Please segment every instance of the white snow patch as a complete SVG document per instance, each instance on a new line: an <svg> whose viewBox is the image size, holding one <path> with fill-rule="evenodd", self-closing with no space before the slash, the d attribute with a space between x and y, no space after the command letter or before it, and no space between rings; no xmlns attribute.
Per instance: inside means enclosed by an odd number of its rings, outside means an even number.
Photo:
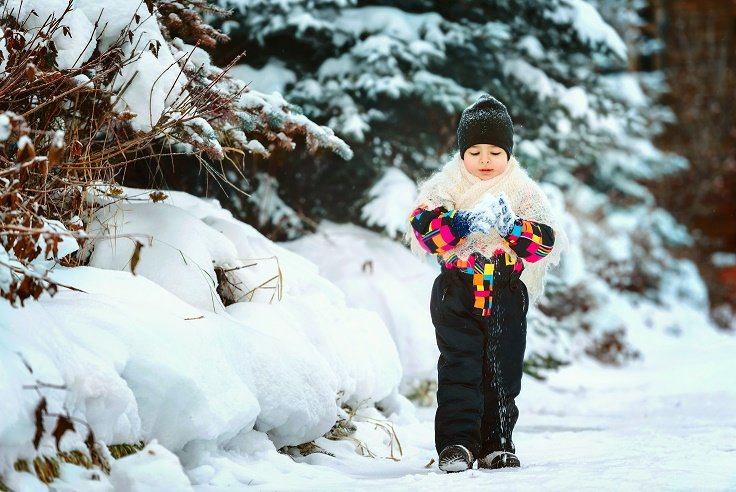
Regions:
<svg viewBox="0 0 736 492"><path fill-rule="evenodd" d="M280 60L276 59L271 59L262 68L254 68L246 64L235 65L228 73L233 77L239 79L246 83L251 88L267 94L274 92L278 92L284 94L286 90L286 86L296 81L296 76L295 72L287 68L285 64Z"/></svg>
<svg viewBox="0 0 736 492"><path fill-rule="evenodd" d="M711 255L711 263L715 266L721 268L733 267L736 266L736 253L724 252L717 252Z"/></svg>
<svg viewBox="0 0 736 492"><path fill-rule="evenodd" d="M589 104L587 94L585 90L581 87L577 86L566 89L560 96L559 101L562 106L566 107L570 114L574 118L579 118L585 116L589 110Z"/></svg>
<svg viewBox="0 0 736 492"><path fill-rule="evenodd" d="M363 208L361 212L363 218L368 226L377 226L383 228L388 235L394 236L405 232L408 222L408 216L415 202L417 191L415 183L399 169L395 167L390 167L368 192L369 201Z"/></svg>
<svg viewBox="0 0 736 492"><path fill-rule="evenodd" d="M609 48L622 60L627 60L627 49L625 43L614 29L602 19L596 8L583 0L563 0L555 11L544 10L544 15L559 24L571 24L581 38L591 44L603 44Z"/></svg>
<svg viewBox="0 0 736 492"><path fill-rule="evenodd" d="M115 461L111 466L110 481L114 487L116 492L144 492L156 490L165 490L173 492L181 492L194 491L189 480L182 470L178 457L154 440L139 452Z"/></svg>
<svg viewBox="0 0 736 492"><path fill-rule="evenodd" d="M289 243L283 243L286 247L314 261L319 267L320 273L340 287L345 294L348 305L369 309L378 313L387 325L396 344L403 369L405 385L419 379L434 379L438 353L428 307L431 287L438 272L415 257L403 246L377 233L350 224L340 225L323 221L317 233Z"/></svg>

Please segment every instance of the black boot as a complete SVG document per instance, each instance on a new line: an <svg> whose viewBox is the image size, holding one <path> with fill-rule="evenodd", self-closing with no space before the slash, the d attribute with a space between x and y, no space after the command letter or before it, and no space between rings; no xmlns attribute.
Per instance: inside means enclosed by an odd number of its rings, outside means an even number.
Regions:
<svg viewBox="0 0 736 492"><path fill-rule="evenodd" d="M465 471L473 467L474 458L472 454L465 446L459 445L450 445L443 449L439 456L439 469L448 473Z"/></svg>
<svg viewBox="0 0 736 492"><path fill-rule="evenodd" d="M520 467L520 461L516 455L507 451L495 451L478 460L478 468L493 469Z"/></svg>

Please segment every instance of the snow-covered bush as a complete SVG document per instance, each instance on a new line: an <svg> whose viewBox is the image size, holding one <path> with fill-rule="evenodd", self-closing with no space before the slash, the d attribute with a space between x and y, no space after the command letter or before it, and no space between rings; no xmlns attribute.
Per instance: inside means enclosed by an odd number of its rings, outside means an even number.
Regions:
<svg viewBox="0 0 736 492"><path fill-rule="evenodd" d="M0 294L13 302L39 296L44 289L51 291L55 288L39 265L50 258L61 259L57 246L62 237L84 238L81 230L94 212L83 197L90 184L115 182L139 161L155 161L186 152L203 163L226 159L231 161L228 171L205 166L214 179L228 181L224 173L240 173L242 156L251 154L267 157L274 148L292 151L296 140L304 140L310 152L322 147L349 158L350 150L332 131L309 120L283 98L261 94L211 64L208 55L195 44L210 46L228 38L201 21L201 12L222 12L204 2L85 2L11 0L3 4L2 18L3 36L0 40L0 154L0 215L4 222L0 245ZM53 220L59 220L66 228L65 232L48 224Z"/></svg>
<svg viewBox="0 0 736 492"><path fill-rule="evenodd" d="M107 445L144 442L155 449L154 440L171 452L185 457L213 446L226 448L262 435L271 450L312 441L328 433L338 419L341 406L395 405L403 368L389 331L376 312L348 306L341 291L318 273L315 265L275 244L212 202L174 191L165 197L144 190L121 189L112 194L109 187L98 187L87 197L98 205L81 255L90 255L89 266L52 268L48 275L53 282L69 287L16 310L8 303L0 304L0 372L6 378L0 393L4 417L0 427L0 477L10 475L17 460L33 461L36 457L89 449L108 459ZM218 297L214 269L227 270L233 283L255 293L225 306ZM48 431L34 441L36 417L44 421L50 431L56 415L67 415L80 432L67 432L57 438ZM123 462L112 462L111 482L124 481ZM278 297L267 288L278 283ZM46 402L42 411L38 410L41 397ZM93 442L87 444L87 425ZM69 251L78 247L73 239Z"/></svg>

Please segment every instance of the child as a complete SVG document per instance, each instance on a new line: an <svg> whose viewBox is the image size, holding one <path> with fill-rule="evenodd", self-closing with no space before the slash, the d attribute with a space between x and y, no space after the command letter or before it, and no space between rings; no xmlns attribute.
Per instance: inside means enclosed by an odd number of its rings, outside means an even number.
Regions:
<svg viewBox="0 0 736 492"><path fill-rule="evenodd" d="M526 316L529 306L542 294L544 273L550 261L558 262L559 247L553 249L556 233L552 226L551 207L543 192L511 156L513 147L513 126L506 107L492 96L484 95L462 112L457 132L459 153L420 187L418 206L411 215L409 237L414 251L436 254L442 270L433 285L430 308L440 355L438 363L438 407L435 420L435 442L441 470L449 472L463 471L472 467L477 456L479 468L520 467L511 435L519 413L514 399L520 392L526 337Z"/></svg>

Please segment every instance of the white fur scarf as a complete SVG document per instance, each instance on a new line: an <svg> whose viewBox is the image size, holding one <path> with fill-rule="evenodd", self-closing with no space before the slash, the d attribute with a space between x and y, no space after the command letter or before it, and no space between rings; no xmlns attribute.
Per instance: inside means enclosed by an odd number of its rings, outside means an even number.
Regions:
<svg viewBox="0 0 736 492"><path fill-rule="evenodd" d="M558 221L554 218L549 201L541 189L520 166L515 157L511 157L505 172L489 180L481 180L468 172L458 153L441 169L419 186L418 206L430 209L441 207L448 209L465 209L473 207L488 193L496 195L503 191L510 202L512 210L519 217L550 225L555 230L555 243L551 253L545 258L533 263L526 263L521 278L527 287L530 295L530 304L535 303L543 293L546 270L550 264L555 265L559 263L561 252L567 247L567 238ZM477 252L488 258L499 248L509 253L514 258L518 258L494 228L489 234L475 233L470 234L463 243L443 255L445 260L454 254L465 261L472 253ZM426 254L419 244L413 233L410 229L406 236L415 254Z"/></svg>

